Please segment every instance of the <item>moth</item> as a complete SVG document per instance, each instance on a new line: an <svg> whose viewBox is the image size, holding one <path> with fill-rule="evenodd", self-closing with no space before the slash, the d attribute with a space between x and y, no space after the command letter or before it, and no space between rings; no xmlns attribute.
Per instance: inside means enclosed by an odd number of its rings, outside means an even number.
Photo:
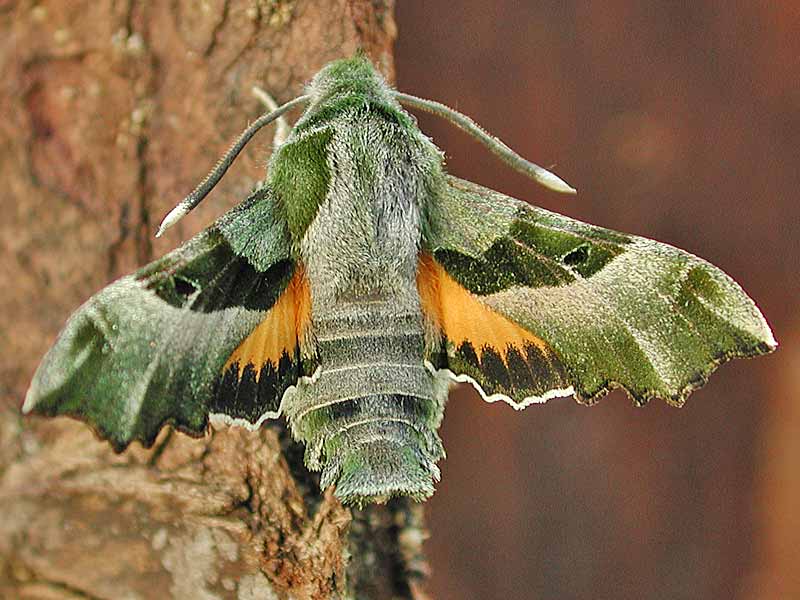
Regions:
<svg viewBox="0 0 800 600"><path fill-rule="evenodd" d="M420 500L430 497L440 474L436 463L446 455L438 432L450 386L455 382L468 382L489 402L501 400L518 409L564 396L589 405L614 388L624 388L639 406L658 396L679 407L722 361L768 353L778 346L760 310L733 280L713 265L672 246L576 221L447 174L441 153L400 104L440 115L473 135L508 164L558 192L575 193L563 180L517 155L465 116L441 104L400 93L390 88L366 58L359 56L330 63L312 79L305 94L262 117L247 129L201 185L164 219L159 234L191 210L211 190L253 133L299 104L306 110L271 157L266 180L242 203L174 251L99 291L73 314L36 371L22 411L81 418L120 452L135 440L149 447L165 423L194 436L204 435L210 420L256 429L266 420L285 416L294 438L305 444L305 462L344 503L364 504L400 495Z"/></svg>

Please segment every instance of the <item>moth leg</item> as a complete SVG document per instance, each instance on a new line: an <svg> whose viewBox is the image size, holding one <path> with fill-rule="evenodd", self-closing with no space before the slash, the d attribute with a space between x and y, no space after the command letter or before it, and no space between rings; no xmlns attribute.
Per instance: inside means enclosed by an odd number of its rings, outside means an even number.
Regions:
<svg viewBox="0 0 800 600"><path fill-rule="evenodd" d="M277 119L277 126L273 141L273 147L276 148L285 142L290 132L290 128L285 117L281 115ZM259 86L253 86L252 93L258 100L262 102L269 111L273 111L277 110L279 106L271 95Z"/></svg>

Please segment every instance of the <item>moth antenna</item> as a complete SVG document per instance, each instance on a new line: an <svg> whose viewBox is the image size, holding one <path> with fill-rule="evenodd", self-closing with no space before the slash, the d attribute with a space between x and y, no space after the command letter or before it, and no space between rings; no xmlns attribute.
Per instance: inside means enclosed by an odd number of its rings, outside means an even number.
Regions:
<svg viewBox="0 0 800 600"><path fill-rule="evenodd" d="M200 203L219 181L244 147L261 128L271 123L296 106L309 100L309 95L301 95L276 109L264 114L245 129L198 186L166 215L159 227L156 237L160 237L167 229L176 223Z"/></svg>
<svg viewBox="0 0 800 600"><path fill-rule="evenodd" d="M523 158L499 139L489 134L469 117L439 102L424 99L400 92L394 91L397 100L412 107L444 118L474 137L502 160L513 168L534 180L545 187L560 193L576 194L576 190L552 172Z"/></svg>
<svg viewBox="0 0 800 600"><path fill-rule="evenodd" d="M277 118L277 123L276 132L273 139L273 147L279 147L288 137L290 130L287 120L282 115ZM255 97L271 111L278 110L279 106L269 93L259 86L253 86L251 91Z"/></svg>

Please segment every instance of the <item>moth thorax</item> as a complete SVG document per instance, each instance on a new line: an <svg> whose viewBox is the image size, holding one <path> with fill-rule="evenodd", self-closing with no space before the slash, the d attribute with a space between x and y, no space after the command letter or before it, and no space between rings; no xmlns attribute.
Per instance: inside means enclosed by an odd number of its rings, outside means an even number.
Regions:
<svg viewBox="0 0 800 600"><path fill-rule="evenodd" d="M314 409L292 422L293 431L306 442L306 461L310 469L322 469L321 487L336 485L336 495L344 502L357 504L402 495L423 499L431 495L439 478L439 470L435 463L445 455L442 444L436 432L442 409L434 400L406 395L378 394L342 401Z"/></svg>

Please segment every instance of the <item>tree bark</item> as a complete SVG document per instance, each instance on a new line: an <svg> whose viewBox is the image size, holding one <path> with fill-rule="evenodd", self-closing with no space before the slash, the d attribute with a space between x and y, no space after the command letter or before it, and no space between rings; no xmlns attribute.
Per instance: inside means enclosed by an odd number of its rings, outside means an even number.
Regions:
<svg viewBox="0 0 800 600"><path fill-rule="evenodd" d="M303 467L302 452L279 423L254 433L235 428L218 429L197 440L165 429L151 450L136 446L117 456L81 423L63 419L22 419L18 408L36 365L71 311L106 283L169 250L244 197L262 175L268 139L252 144L212 196L163 240L152 239L157 221L202 177L231 139L263 109L249 91L257 83L283 102L297 95L305 82L325 63L363 48L390 79L393 73L392 46L395 35L392 0L229 0L146 2L100 0L35 2L0 0L0 112L0 172L4 185L0 272L5 288L0 300L0 409L0 596L7 598L239 598L421 598L420 585L427 569L420 550L424 536L421 507L399 500L360 511L345 509L331 493L320 493L317 478Z"/></svg>

